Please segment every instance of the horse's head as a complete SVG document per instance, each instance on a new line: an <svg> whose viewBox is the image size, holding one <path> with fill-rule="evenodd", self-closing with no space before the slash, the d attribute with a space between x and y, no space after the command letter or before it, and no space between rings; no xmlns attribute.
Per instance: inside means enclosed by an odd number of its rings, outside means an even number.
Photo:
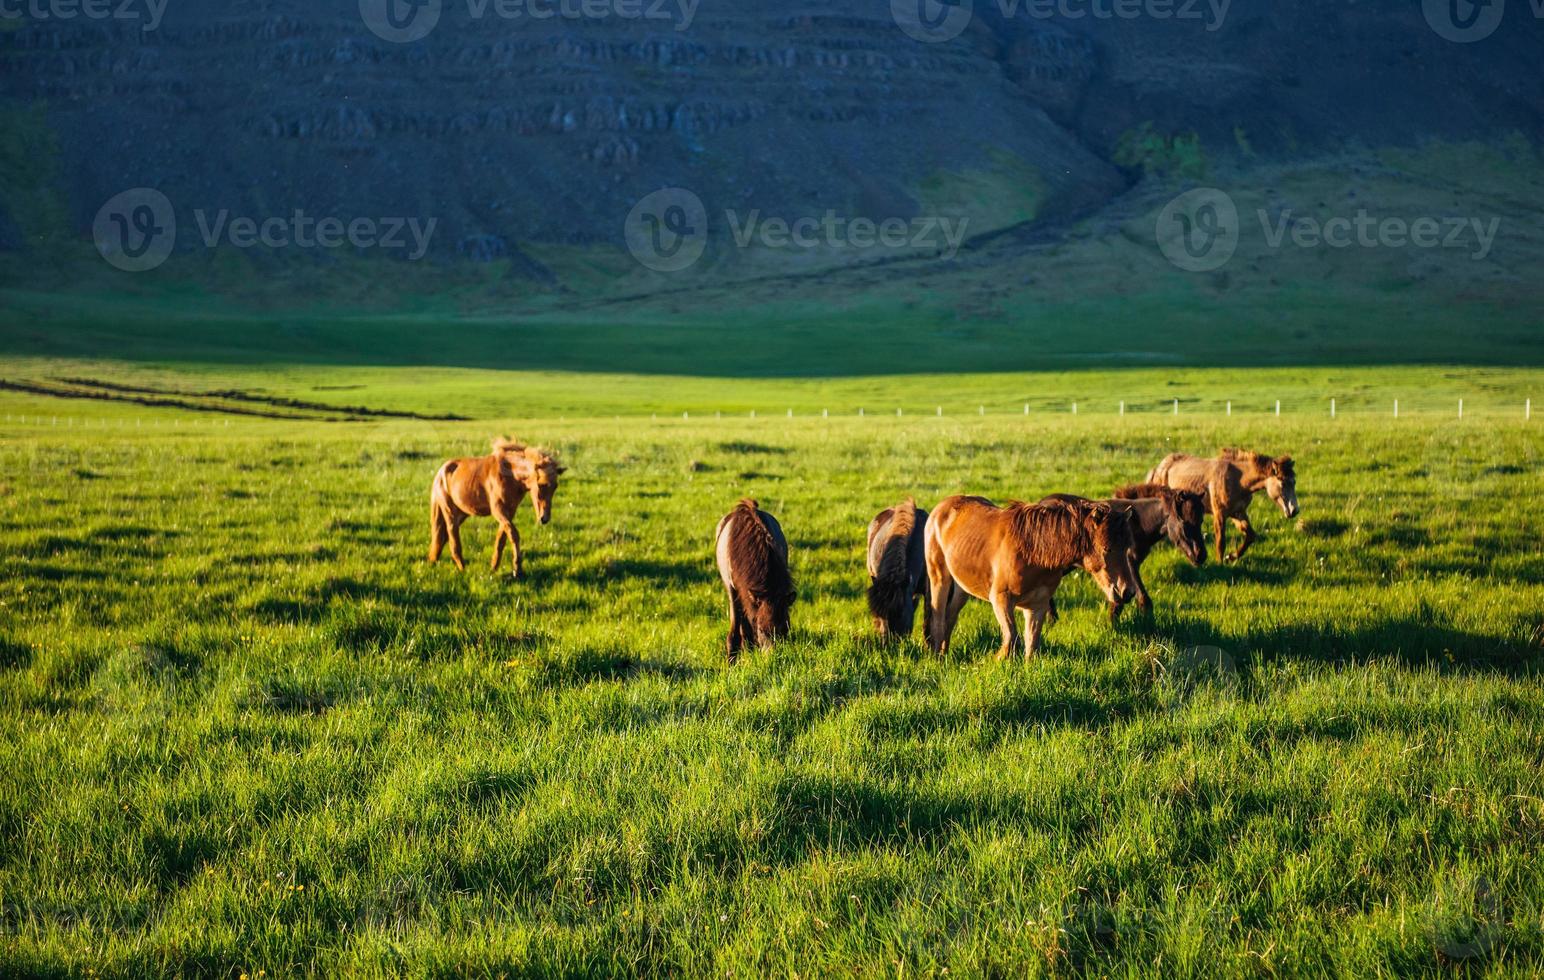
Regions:
<svg viewBox="0 0 1544 980"><path fill-rule="evenodd" d="M768 593L752 591L744 594L748 597L744 604L746 614L750 620L755 632L757 645L766 648L785 638L791 630L791 610L797 595L793 588L787 590Z"/></svg>
<svg viewBox="0 0 1544 980"><path fill-rule="evenodd" d="M1138 594L1136 573L1131 560L1134 544L1129 514L1103 503L1089 505L1082 515L1083 527L1091 545L1083 558L1083 567L1100 587L1110 602L1123 604L1132 600Z"/></svg>
<svg viewBox="0 0 1544 980"><path fill-rule="evenodd" d="M559 485L559 477L567 471L552 455L541 449L526 446L506 440L499 440L494 443L495 451L503 454L509 465L509 473L519 480L532 500L539 523L543 525L550 523L552 512L552 502Z"/></svg>
<svg viewBox="0 0 1544 980"><path fill-rule="evenodd" d="M1269 460L1265 465L1266 478L1265 489L1268 495L1277 505L1286 518L1291 519L1298 515L1299 509L1295 485L1295 471L1294 462L1290 456L1284 456Z"/></svg>
<svg viewBox="0 0 1544 980"><path fill-rule="evenodd" d="M1168 491L1163 498L1165 506L1165 531L1171 542L1195 566L1202 566L1206 559L1206 547L1202 526L1202 521L1205 511L1204 495L1187 491Z"/></svg>

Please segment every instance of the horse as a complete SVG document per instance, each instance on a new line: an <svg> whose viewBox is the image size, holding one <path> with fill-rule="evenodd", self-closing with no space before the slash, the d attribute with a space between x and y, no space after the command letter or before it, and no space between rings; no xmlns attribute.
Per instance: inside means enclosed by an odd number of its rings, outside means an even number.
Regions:
<svg viewBox="0 0 1544 980"><path fill-rule="evenodd" d="M1145 613L1152 614L1152 602L1140 573L1142 565L1155 546L1166 537L1196 567L1203 565L1206 558L1206 548L1203 534L1204 500L1201 495L1185 491L1176 491L1154 484L1139 484L1117 489L1112 498L1103 502L1129 515L1134 545L1131 558L1136 594L1135 601ZM1111 625L1117 622L1126 604L1111 602L1108 607ZM1078 499L1069 495L1056 495L1046 500L1058 499L1070 501ZM1053 600L1050 621L1056 622L1057 611Z"/></svg>
<svg viewBox="0 0 1544 980"><path fill-rule="evenodd" d="M751 642L764 649L789 634L791 608L797 596L788 567L788 545L778 521L770 514L761 510L755 500L741 500L717 525L715 551L717 566L729 598L731 622L727 640L728 663L735 663L741 649Z"/></svg>
<svg viewBox="0 0 1544 980"><path fill-rule="evenodd" d="M470 516L492 517L500 524L490 568L496 572L500 568L506 542L513 547L513 578L523 576L523 556L520 536L514 524L514 514L527 494L532 498L539 523L546 526L551 520L553 498L558 488L559 478L566 470L549 452L506 439L495 439L490 456L449 460L439 469L433 481L431 498L429 563L437 562L446 543L450 543L452 559L460 571L466 570L459 528Z"/></svg>
<svg viewBox="0 0 1544 980"><path fill-rule="evenodd" d="M1257 538L1248 517L1248 510L1254 494L1263 489L1289 520L1300 513L1295 488L1295 464L1290 456L1275 457L1233 449L1224 449L1217 458L1205 459L1179 453L1166 457L1148 475L1145 482L1205 495L1213 518L1217 560L1225 562L1237 562ZM1227 520L1231 520L1243 536L1237 551L1225 554Z"/></svg>
<svg viewBox="0 0 1544 980"><path fill-rule="evenodd" d="M925 634L928 604L925 552L925 530L929 513L917 507L914 499L909 499L880 513L869 525L867 536L867 564L870 582L867 593L868 605L876 629L883 640L900 639L910 635L915 619L917 600L923 599Z"/></svg>
<svg viewBox="0 0 1544 980"><path fill-rule="evenodd" d="M945 499L934 511L926 527L926 557L931 601L929 646L936 654L946 651L961 609L970 595L991 603L1004 638L996 659L1005 660L1020 640L1013 613L1016 608L1023 611L1025 656L1028 660L1039 648L1043 626L1059 584L1073 568L1081 566L1096 580L1110 602L1128 603L1135 593L1135 577L1129 559L1134 546L1129 516L1107 504L1084 500L1055 500L1033 505L1014 501L1001 508L981 497L958 496Z"/></svg>

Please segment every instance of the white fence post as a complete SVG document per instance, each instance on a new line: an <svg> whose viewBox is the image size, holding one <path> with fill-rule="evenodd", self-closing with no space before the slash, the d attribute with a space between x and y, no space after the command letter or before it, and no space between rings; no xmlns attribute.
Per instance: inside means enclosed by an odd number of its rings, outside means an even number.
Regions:
<svg viewBox="0 0 1544 980"><path fill-rule="evenodd" d="M1275 403L1275 415L1279 418L1281 414L1281 403L1279 399Z"/></svg>
<svg viewBox="0 0 1544 980"><path fill-rule="evenodd" d="M1531 398L1525 400L1525 421L1531 420Z"/></svg>
<svg viewBox="0 0 1544 980"><path fill-rule="evenodd" d="M1399 402L1397 398L1395 398L1393 406L1393 414L1396 419L1399 417Z"/></svg>
<svg viewBox="0 0 1544 980"><path fill-rule="evenodd" d="M1073 416L1078 414L1078 406L1076 402L1073 402L1071 407Z"/></svg>
<svg viewBox="0 0 1544 980"><path fill-rule="evenodd" d="M1464 414L1464 401L1461 397L1458 401L1458 418L1462 421Z"/></svg>
<svg viewBox="0 0 1544 980"><path fill-rule="evenodd" d="M1027 402L1023 407L1023 412L1026 417L1030 414L1030 406Z"/></svg>
<svg viewBox="0 0 1544 980"><path fill-rule="evenodd" d="M1126 407L1126 403L1122 400L1119 404L1119 415L1123 417L1125 414Z"/></svg>
<svg viewBox="0 0 1544 980"><path fill-rule="evenodd" d="M1332 397L1331 401L1330 412L1332 419L1336 417L1337 413L1337 406L1336 399Z"/></svg>
<svg viewBox="0 0 1544 980"><path fill-rule="evenodd" d="M1232 410L1232 404L1230 399L1226 403L1226 415L1231 418Z"/></svg>
<svg viewBox="0 0 1544 980"><path fill-rule="evenodd" d="M1173 400L1173 415L1177 417L1179 414L1179 401L1177 398Z"/></svg>
<svg viewBox="0 0 1544 980"><path fill-rule="evenodd" d="M942 406L938 406L936 412L937 417L943 417L943 410Z"/></svg>

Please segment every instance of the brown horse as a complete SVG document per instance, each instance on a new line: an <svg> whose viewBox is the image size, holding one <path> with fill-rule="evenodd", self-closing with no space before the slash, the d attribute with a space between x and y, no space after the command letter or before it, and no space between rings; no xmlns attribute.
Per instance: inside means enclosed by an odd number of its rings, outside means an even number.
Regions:
<svg viewBox="0 0 1544 980"><path fill-rule="evenodd" d="M1195 566L1203 565L1207 556L1203 532L1204 500L1201 495L1185 491L1176 491L1154 484L1139 484L1118 489L1111 500L1103 501L1113 508L1128 513L1133 539L1133 549L1130 557L1136 591L1135 601L1145 613L1152 614L1152 601L1140 574L1142 565L1155 546L1166 537ZM1112 601L1109 605L1109 617L1112 625L1117 621L1126 604ZM1058 495L1046 499L1070 501L1081 499L1068 495ZM1057 616L1054 600L1050 617L1053 623Z"/></svg>
<svg viewBox="0 0 1544 980"><path fill-rule="evenodd" d="M1020 641L1013 610L1024 610L1026 660L1037 651L1056 589L1071 569L1081 566L1096 580L1110 602L1128 602L1136 592L1130 559L1133 543L1128 515L1105 504L1084 500L1056 500L1034 505L1014 502L1000 508L983 498L959 496L946 499L934 511L926 527L926 554L931 598L930 647L937 653L947 649L961 609L969 595L991 602L1004 638L997 657L1000 661L1011 654Z"/></svg>
<svg viewBox="0 0 1544 980"><path fill-rule="evenodd" d="M428 561L437 562L447 541L451 546L451 555L458 569L465 570L460 533L461 524L470 516L492 517L500 524L490 568L499 570L506 542L512 546L515 579L523 575L523 559L520 536L513 521L516 510L527 494L532 498L540 524L550 523L553 497L558 488L558 477L566 471L548 452L508 440L494 440L491 456L451 460L442 466L434 479L431 495L431 540Z"/></svg>
<svg viewBox="0 0 1544 980"><path fill-rule="evenodd" d="M899 639L911 635L918 597L923 599L925 621L927 607L927 582L925 552L925 530L928 517L927 511L919 509L913 499L909 499L879 514L868 527L867 562L870 583L867 594L869 608L877 631L883 639Z"/></svg>
<svg viewBox="0 0 1544 980"><path fill-rule="evenodd" d="M742 501L719 522L716 533L715 553L718 570L729 597L731 622L727 642L728 660L733 664L742 648L752 642L763 648L786 636L790 629L790 613L796 594L788 567L788 545L779 524L771 514L761 511L756 501L747 499Z"/></svg>
<svg viewBox="0 0 1544 980"><path fill-rule="evenodd" d="M1218 561L1238 561L1257 538L1248 517L1248 509L1255 492L1264 490L1288 519L1296 517L1299 509L1295 488L1295 465L1290 456L1274 458L1261 454L1225 448L1217 458L1205 459L1183 454L1171 454L1149 473L1145 482L1205 495L1213 518ZM1226 520L1231 520L1243 536L1236 552L1225 554Z"/></svg>

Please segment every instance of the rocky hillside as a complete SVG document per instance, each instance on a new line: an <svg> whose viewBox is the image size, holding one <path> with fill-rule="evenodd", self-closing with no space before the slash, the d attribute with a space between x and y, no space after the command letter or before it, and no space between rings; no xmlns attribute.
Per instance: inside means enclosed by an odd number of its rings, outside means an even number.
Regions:
<svg viewBox="0 0 1544 980"><path fill-rule="evenodd" d="M100 203L129 187L158 187L175 203L183 223L195 209L249 216L419 217L438 221L432 249L443 260L513 259L516 270L551 280L554 257L595 246L621 246L626 215L640 198L664 186L686 186L702 198L710 216L733 210L792 218L832 211L879 220L931 213L970 215L972 235L1031 220L1047 226L1106 204L1135 178L1120 155L1123 136L1148 125L1155 134L1198 133L1206 154L1289 154L1344 141L1383 144L1544 129L1544 84L1535 64L1544 31L1525 6L1481 44L1446 42L1409 2L1239 0L1196 7L1197 19L1037 18L1026 1L980 0L959 34L930 44L908 35L886 1L652 0L633 6L661 18L501 17L492 0L446 0L432 33L400 44L377 35L355 2L304 0L178 0L165 6L139 1L137 19L21 19L0 29L0 103L10 118L41 119L14 169L47 155L69 235L87 236ZM21 248L45 232L15 175L0 187L0 242ZM536 1L515 10L560 8Z"/></svg>

